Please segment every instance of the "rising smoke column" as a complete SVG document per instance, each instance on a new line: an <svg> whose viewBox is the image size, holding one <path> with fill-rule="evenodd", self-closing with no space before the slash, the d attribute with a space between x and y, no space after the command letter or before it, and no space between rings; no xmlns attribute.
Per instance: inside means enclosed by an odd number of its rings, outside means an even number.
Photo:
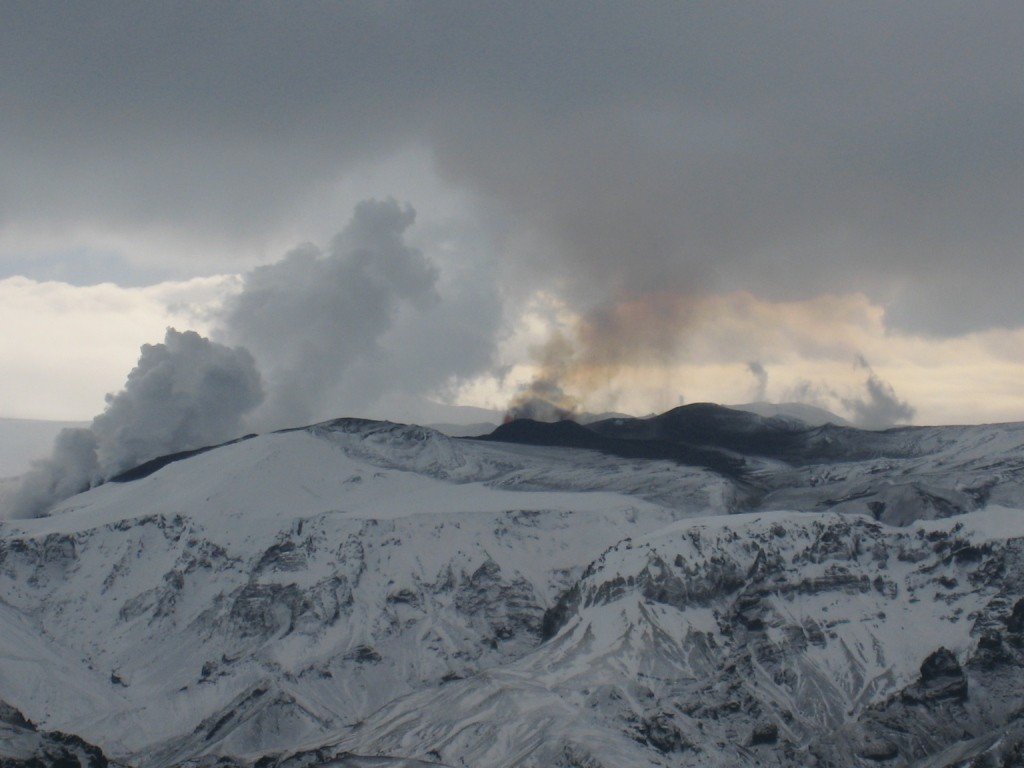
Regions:
<svg viewBox="0 0 1024 768"><path fill-rule="evenodd" d="M671 375L672 366L678 361L685 334L700 311L695 297L685 291L673 291L665 289L644 293L630 292L588 308L577 316L568 331L553 333L546 344L533 351L537 372L533 380L514 396L506 409L513 418L525 417L548 421L572 417L590 394L613 381L624 372L638 368L660 371L664 378L664 397L671 401L679 399Z"/></svg>
<svg viewBox="0 0 1024 768"><path fill-rule="evenodd" d="M56 437L51 458L35 462L31 470L23 476L9 503L9 508L1 517L25 518L39 516L55 503L86 490L101 479L97 453L97 442L95 434L89 429L64 429Z"/></svg>
<svg viewBox="0 0 1024 768"><path fill-rule="evenodd" d="M858 426L868 429L882 429L911 421L916 411L908 402L898 398L892 386L887 382L879 378L869 363L861 354L856 357L856 366L868 372L864 384L866 391L865 396L843 399L843 404L851 411L854 423Z"/></svg>
<svg viewBox="0 0 1024 768"><path fill-rule="evenodd" d="M58 502L120 472L161 455L211 445L240 436L244 430L244 417L263 400L261 377L249 352L215 343L193 331L180 332L169 327L162 343L143 345L137 366L129 373L123 390L108 396L106 410L94 418L90 429L66 429L58 435L52 457L38 463L25 475L13 497L9 514L14 517L37 517Z"/></svg>
<svg viewBox="0 0 1024 768"><path fill-rule="evenodd" d="M124 389L108 397L106 410L94 419L91 428L96 437L100 468L107 477L160 455L210 445L239 436L244 430L244 417L263 400L261 378L251 354L245 349L231 348L209 340L192 331L181 332L168 328L163 343L143 345L138 363L128 376Z"/></svg>
<svg viewBox="0 0 1024 768"><path fill-rule="evenodd" d="M763 402L766 398L768 374L763 365L758 361L751 361L747 363L747 369L756 380L756 390L753 400L756 402Z"/></svg>
<svg viewBox="0 0 1024 768"><path fill-rule="evenodd" d="M438 302L438 269L418 250L407 245L403 235L416 219L414 210L395 201L368 201L359 203L349 224L324 251L310 243L294 250L278 262L257 268L245 275L242 292L227 302L218 334L251 350L268 380L269 397L260 414L260 423L272 427L292 426L338 414L320 412L333 393L350 409L363 407L377 392L349 385L382 353L381 343L402 311L424 313Z"/></svg>
<svg viewBox="0 0 1024 768"><path fill-rule="evenodd" d="M63 433L51 458L38 464L25 476L15 497L13 514L23 517L40 514L57 502L156 456L223 442L254 428L291 427L308 423L316 416L361 415L364 408L386 396L428 397L490 365L502 309L489 273L464 266L446 277L422 252L406 243L406 232L415 220L415 211L394 201L367 200L357 205L350 223L324 250L308 244L295 249L278 262L252 270L243 277L242 290L222 307L214 337L232 346L170 328L163 343L145 346L122 391L108 397L107 406L88 429Z"/></svg>
<svg viewBox="0 0 1024 768"><path fill-rule="evenodd" d="M578 406L577 400L565 392L563 384L573 367L576 352L572 344L564 335L556 333L544 346L536 351L539 368L537 375L516 394L507 406L505 420L530 419L537 421L550 422L574 419Z"/></svg>

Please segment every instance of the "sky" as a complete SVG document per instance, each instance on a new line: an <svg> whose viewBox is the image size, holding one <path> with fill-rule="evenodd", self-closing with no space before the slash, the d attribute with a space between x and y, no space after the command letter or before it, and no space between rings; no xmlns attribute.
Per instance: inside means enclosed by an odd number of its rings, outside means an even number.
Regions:
<svg viewBox="0 0 1024 768"><path fill-rule="evenodd" d="M115 403L145 344L201 348L179 334L190 330L245 354L244 390L258 426L287 426L342 414L426 420L428 401L502 409L538 388L574 407L645 414L689 402L800 401L820 405L864 426L1024 420L1024 5L1019 2L541 3L443 2L426 3L3 3L0 49L0 416L87 421Z"/></svg>

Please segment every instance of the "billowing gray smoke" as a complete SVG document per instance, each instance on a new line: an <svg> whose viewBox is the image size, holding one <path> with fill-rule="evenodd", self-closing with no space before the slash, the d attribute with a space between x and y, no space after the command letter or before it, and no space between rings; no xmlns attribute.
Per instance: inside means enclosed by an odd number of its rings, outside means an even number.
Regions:
<svg viewBox="0 0 1024 768"><path fill-rule="evenodd" d="M540 371L537 376L517 393L507 407L506 420L527 419L545 422L554 422L568 419L575 420L578 402L564 391L561 384L572 369L575 351L571 343L562 335L556 334L538 351Z"/></svg>
<svg viewBox="0 0 1024 768"><path fill-rule="evenodd" d="M143 345L137 366L129 373L123 390L108 397L105 411L94 418L90 429L64 430L57 439L52 457L33 466L15 493L9 513L14 517L32 517L43 513L54 504L124 470L161 455L217 443L239 436L244 430L243 418L264 399L261 378L251 355L245 349L233 349L206 339L193 331L168 329L163 343Z"/></svg>
<svg viewBox="0 0 1024 768"><path fill-rule="evenodd" d="M21 482L10 501L10 510L3 510L5 516L17 518L33 517L41 514L54 504L87 489L101 478L97 456L97 442L95 434L89 429L63 429L55 440L53 452L50 458L36 463L31 470L22 477Z"/></svg>
<svg viewBox="0 0 1024 768"><path fill-rule="evenodd" d="M108 395L106 410L94 419L91 429L96 435L100 469L108 477L156 456L212 444L239 436L244 429L243 418L264 399L261 378L251 354L246 349L230 348L211 341L192 331L180 332L168 328L163 344L143 345L138 363L128 376L124 389L115 395Z"/></svg>
<svg viewBox="0 0 1024 768"><path fill-rule="evenodd" d="M576 413L575 408L570 408L559 405L553 400L538 396L528 396L514 399L509 406L505 418L507 422L519 419L527 419L544 422L555 422L565 420L576 420ZM564 393L555 384L551 394L564 397ZM534 382L531 386L531 391L535 391L541 388L541 382Z"/></svg>
<svg viewBox="0 0 1024 768"><path fill-rule="evenodd" d="M276 263L255 269L246 275L242 292L227 303L218 334L251 350L268 380L269 398L257 417L262 427L278 428L345 414L361 414L385 395L399 393L422 395L444 385L447 379L476 372L490 361L494 331L500 312L494 298L469 279L460 285L445 285L440 270L417 249L405 243L405 232L414 222L415 210L396 201L361 201L347 227L324 250L312 245L301 246Z"/></svg>
<svg viewBox="0 0 1024 768"><path fill-rule="evenodd" d="M230 440L253 427L263 429L294 426L337 415L364 415L368 406L433 395L490 365L501 308L489 277L464 266L446 277L422 252L406 243L405 235L415 218L414 209L394 202L368 200L358 205L348 226L323 250L311 245L300 246L278 261L245 274L242 291L225 304L215 336L232 346L205 339L193 331L168 330L164 343L145 346L122 391L108 397L106 410L94 419L90 429L63 433L52 456L26 475L14 501L14 516L37 516L58 501L154 457ZM264 375L269 395L264 399Z"/></svg>
<svg viewBox="0 0 1024 768"><path fill-rule="evenodd" d="M851 412L853 422L858 426L868 429L882 429L911 421L915 414L915 409L907 402L898 398L892 386L878 377L864 357L858 355L857 366L866 370L868 376L865 382L866 396L857 398L844 398L843 403Z"/></svg>

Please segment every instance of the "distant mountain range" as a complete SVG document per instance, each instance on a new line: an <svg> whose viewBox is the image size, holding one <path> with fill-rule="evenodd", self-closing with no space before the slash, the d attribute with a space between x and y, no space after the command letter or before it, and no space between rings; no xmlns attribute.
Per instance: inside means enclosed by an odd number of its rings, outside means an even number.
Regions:
<svg viewBox="0 0 1024 768"><path fill-rule="evenodd" d="M833 424L839 426L852 426L847 420L821 407L799 402L779 403L769 403L764 401L725 406L731 409L749 412L765 417L785 417L797 419L810 426L821 426L827 424Z"/></svg>

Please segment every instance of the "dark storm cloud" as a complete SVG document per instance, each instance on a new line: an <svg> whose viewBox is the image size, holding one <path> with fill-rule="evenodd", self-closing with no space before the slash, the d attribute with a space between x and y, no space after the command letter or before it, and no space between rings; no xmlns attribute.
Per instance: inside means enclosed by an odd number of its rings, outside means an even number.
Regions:
<svg viewBox="0 0 1024 768"><path fill-rule="evenodd" d="M357 162L378 160L411 145L433 152L441 178L471 193L499 222L516 257L501 277L514 292L551 285L584 308L657 289L685 294L745 287L769 298L798 298L824 290L862 290L890 304L892 321L937 334L1024 321L1016 287L1024 276L1024 192L1023 4L978 2L733 4L729 3L399 3L7 5L0 40L0 101L4 106L0 136L0 227L88 224L118 228L169 228L258 241Z"/></svg>

